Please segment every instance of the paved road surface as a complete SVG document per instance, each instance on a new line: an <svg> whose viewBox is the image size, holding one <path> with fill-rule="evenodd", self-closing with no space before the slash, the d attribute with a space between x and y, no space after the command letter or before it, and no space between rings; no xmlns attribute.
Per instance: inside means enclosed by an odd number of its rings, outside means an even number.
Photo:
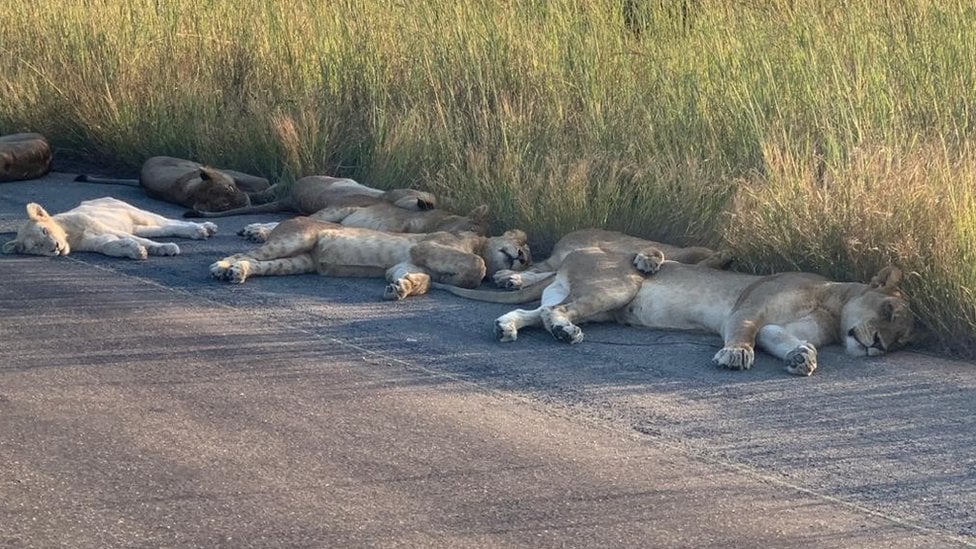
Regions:
<svg viewBox="0 0 976 549"><path fill-rule="evenodd" d="M763 356L751 372L723 372L709 363L719 341L714 336L590 325L584 344L568 347L539 332L524 332L514 345L493 342L491 322L508 307L469 302L440 293L395 304L381 301L383 282L304 276L256 279L235 287L208 279L207 266L217 258L249 247L235 233L244 223L274 216L217 219L222 232L209 242L180 241L184 255L137 262L81 253L65 258L0 256L0 547L507 547L959 547L976 545L976 365L905 352L878 359L853 360L834 348L821 351L821 367L811 379L788 376L776 360ZM85 199L111 195L177 218L180 208L147 199L135 188L75 183L56 173L41 181L0 184L0 242L9 239L24 217L24 203L38 200L54 214Z"/></svg>

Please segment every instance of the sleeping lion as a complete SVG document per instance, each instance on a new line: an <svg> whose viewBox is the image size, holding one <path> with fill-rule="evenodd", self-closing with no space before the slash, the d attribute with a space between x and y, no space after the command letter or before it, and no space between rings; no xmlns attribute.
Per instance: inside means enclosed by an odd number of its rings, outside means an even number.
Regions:
<svg viewBox="0 0 976 549"><path fill-rule="evenodd" d="M297 217L280 223L271 233L267 242L251 252L230 256L213 263L210 268L211 275L220 280L242 283L249 277L284 275L317 272L322 275L353 277L385 277L389 283L384 297L397 300L426 293L432 281L467 288L477 287L485 276L489 276L501 269L520 271L528 265L530 256L525 234L517 229L496 237L485 237L471 232L398 233L343 226L306 217Z"/></svg>
<svg viewBox="0 0 976 549"><path fill-rule="evenodd" d="M809 376L817 369L817 347L840 342L853 356L877 356L905 345L913 333L913 313L899 289L903 274L896 266L883 268L868 284L831 281L813 273L792 272L761 276L705 268L665 260L659 250L651 248L636 254L611 252L597 248L585 248L568 253L554 276L513 293L443 288L455 294L483 301L526 302L541 298L541 306L532 310L516 309L495 320L495 334L500 341L516 341L520 328L542 326L561 342L578 343L584 339L580 323L610 321L649 328L702 330L722 335L725 344L712 361L728 369L745 370L753 365L757 347L783 360L788 373Z"/></svg>
<svg viewBox="0 0 976 549"><path fill-rule="evenodd" d="M191 239L206 239L216 233L217 227L212 223L198 223L169 219L154 213L142 210L118 199L107 197L85 201L75 208L52 216L40 204L30 203L26 206L28 221L19 229L15 238L3 244L2 252L51 256L64 256L76 251L101 253L107 256L146 259L148 255L171 256L180 254L180 247L174 243L161 243L149 239L154 237L173 236Z"/></svg>

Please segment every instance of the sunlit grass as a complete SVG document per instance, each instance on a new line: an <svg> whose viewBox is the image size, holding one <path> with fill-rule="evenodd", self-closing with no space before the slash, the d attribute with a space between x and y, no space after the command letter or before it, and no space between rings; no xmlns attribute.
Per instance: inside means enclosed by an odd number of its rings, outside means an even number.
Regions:
<svg viewBox="0 0 976 549"><path fill-rule="evenodd" d="M731 247L744 267L760 271L796 267L859 280L889 261L913 271L909 286L920 317L938 332L938 344L966 353L976 341L972 291L976 289L973 124L976 95L976 7L964 1L776 2L631 2L620 0L476 0L472 2L167 0L7 0L0 42L0 131L41 130L60 148L137 167L148 155L171 154L287 180L311 173L341 174L381 187L418 186L439 193L457 211L489 203L498 228L518 225L528 229L541 249L574 227L603 226L670 241Z"/></svg>

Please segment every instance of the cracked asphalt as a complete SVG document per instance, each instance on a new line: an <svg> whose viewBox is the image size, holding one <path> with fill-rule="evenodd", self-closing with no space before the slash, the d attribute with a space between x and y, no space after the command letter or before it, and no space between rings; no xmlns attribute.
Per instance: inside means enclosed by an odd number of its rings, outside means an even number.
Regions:
<svg viewBox="0 0 976 549"><path fill-rule="evenodd" d="M178 241L183 255L136 261L79 253L63 258L1 256L0 264L0 547L964 547L976 544L976 365L906 351L874 359L850 359L837 347L821 349L818 373L808 379L789 376L775 359L762 355L750 372L722 371L709 363L720 341L711 335L603 325L585 326L586 340L577 346L562 345L543 332L524 331L516 343L500 344L492 339L492 321L509 306L469 302L440 292L394 304L381 300L383 281L301 276L253 279L238 286L212 281L206 269L213 260L251 247L234 233L248 221L281 219L266 215L215 219L221 232L210 241ZM0 242L12 237L32 200L56 214L92 197L113 196L173 218L183 209L147 198L136 188L71 182L71 174L55 173L41 180L0 184Z"/></svg>

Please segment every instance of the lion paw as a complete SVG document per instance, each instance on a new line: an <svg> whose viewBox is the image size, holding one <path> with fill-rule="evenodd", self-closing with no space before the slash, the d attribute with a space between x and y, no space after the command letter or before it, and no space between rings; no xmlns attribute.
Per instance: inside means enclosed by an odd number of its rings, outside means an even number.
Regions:
<svg viewBox="0 0 976 549"><path fill-rule="evenodd" d="M388 284L385 288L383 298L387 300L398 301L406 298L409 294L409 289L404 279L398 279Z"/></svg>
<svg viewBox="0 0 976 549"><path fill-rule="evenodd" d="M209 223L195 223L189 230L189 234L186 235L186 238L197 240L203 240L208 238L216 233L217 229L217 225L207 222Z"/></svg>
<svg viewBox="0 0 976 549"><path fill-rule="evenodd" d="M754 362L755 354L752 346L741 344L723 347L712 359L718 365L729 369L738 370L746 370L751 368Z"/></svg>
<svg viewBox="0 0 976 549"><path fill-rule="evenodd" d="M500 319L496 319L494 326L494 332L496 339L501 342L512 342L517 340L518 331L514 324L510 322L505 322Z"/></svg>
<svg viewBox="0 0 976 549"><path fill-rule="evenodd" d="M809 344L805 343L790 351L785 358L786 366L786 370L790 373L795 375L810 376L817 369L817 353L816 348Z"/></svg>
<svg viewBox="0 0 976 549"><path fill-rule="evenodd" d="M243 283L246 279L249 272L249 268L247 262L230 262L225 259L218 261L210 265L210 273L213 278L224 281L236 283Z"/></svg>
<svg viewBox="0 0 976 549"><path fill-rule="evenodd" d="M654 253L646 253L642 252L635 255L633 262L636 269L642 274L646 276L653 275L659 271L664 260L663 254L655 249Z"/></svg>
<svg viewBox="0 0 976 549"><path fill-rule="evenodd" d="M583 341L584 337L582 330L577 326L573 324L554 324L551 328L550 333L558 340L566 343L577 344Z"/></svg>
<svg viewBox="0 0 976 549"><path fill-rule="evenodd" d="M148 250L149 255L164 256L173 256L180 255L181 251L178 245L174 243L166 243L158 245L150 246Z"/></svg>
<svg viewBox="0 0 976 549"><path fill-rule="evenodd" d="M267 241L269 233L270 233L262 223L252 223L245 226L238 234L246 239L246 240L257 243L262 243Z"/></svg>
<svg viewBox="0 0 976 549"><path fill-rule="evenodd" d="M146 247L132 240L124 240L119 245L121 249L123 257L127 257L132 259L141 260L147 259L149 252Z"/></svg>
<svg viewBox="0 0 976 549"><path fill-rule="evenodd" d="M498 270L493 276L493 281L497 287L509 290L518 290L522 288L522 277L520 273L510 270Z"/></svg>

